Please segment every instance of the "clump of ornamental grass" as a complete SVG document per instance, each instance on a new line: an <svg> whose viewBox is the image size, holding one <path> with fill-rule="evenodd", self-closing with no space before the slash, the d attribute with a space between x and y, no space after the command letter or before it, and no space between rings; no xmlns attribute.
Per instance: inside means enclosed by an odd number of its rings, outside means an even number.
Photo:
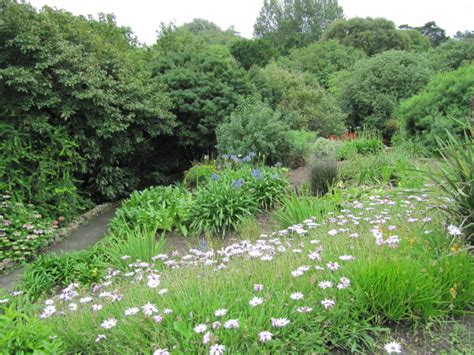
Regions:
<svg viewBox="0 0 474 355"><path fill-rule="evenodd" d="M312 193L317 196L321 196L326 194L335 181L337 176L338 168L337 162L334 160L324 160L314 159L309 163L310 175L310 185Z"/></svg>

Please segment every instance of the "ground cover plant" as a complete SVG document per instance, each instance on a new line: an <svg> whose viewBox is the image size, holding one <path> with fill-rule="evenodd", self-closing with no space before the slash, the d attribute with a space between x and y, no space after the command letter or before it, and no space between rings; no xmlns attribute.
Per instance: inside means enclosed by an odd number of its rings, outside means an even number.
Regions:
<svg viewBox="0 0 474 355"><path fill-rule="evenodd" d="M359 199L344 202L343 209L322 219L308 218L285 229L262 235L254 242L240 241L219 250L201 251L194 249L185 254L161 253L145 260L122 255L126 270L109 269L104 280L91 288L83 287L76 283L70 285L60 293L45 300L36 314L64 347L64 351L104 352L166 349L171 352L208 351L244 352L248 353L288 351L300 352L333 350L378 351L393 341L388 328L391 321L421 322L451 314L461 314L472 307L474 287L472 275L472 260L467 250L451 254L452 240L462 243L455 226L445 229L443 217L429 209L433 203L428 190L399 189L386 192L382 190L364 193ZM22 295L6 298L4 307L20 302Z"/></svg>

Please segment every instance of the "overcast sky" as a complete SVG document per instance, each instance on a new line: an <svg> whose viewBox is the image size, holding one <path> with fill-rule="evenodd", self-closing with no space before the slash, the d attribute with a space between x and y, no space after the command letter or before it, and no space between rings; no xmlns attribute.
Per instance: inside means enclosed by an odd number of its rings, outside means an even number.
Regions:
<svg viewBox="0 0 474 355"><path fill-rule="evenodd" d="M140 41L149 44L155 43L156 37L156 32L161 22L167 23L174 21L178 26L195 18L202 18L212 21L225 30L232 24L242 36L252 38L253 26L264 0L93 0L29 0L34 6L39 7L46 5L69 11L75 14L92 15L102 12L115 14L119 25L131 27L133 31ZM345 17L385 17L395 22L397 26L403 24L419 26L429 21L434 21L451 36L459 30L474 30L474 0L339 0L339 4L343 6Z"/></svg>

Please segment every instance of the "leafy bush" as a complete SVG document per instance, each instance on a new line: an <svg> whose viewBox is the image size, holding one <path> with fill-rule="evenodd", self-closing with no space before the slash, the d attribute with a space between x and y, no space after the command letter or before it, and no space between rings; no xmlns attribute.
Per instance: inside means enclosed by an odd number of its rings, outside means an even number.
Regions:
<svg viewBox="0 0 474 355"><path fill-rule="evenodd" d="M0 307L0 352L7 354L26 354L30 353L37 354L58 354L64 352L64 345L62 341L55 336L54 330L46 325L39 319L19 310L13 305L8 306L4 305Z"/></svg>
<svg viewBox="0 0 474 355"><path fill-rule="evenodd" d="M343 71L336 74L331 83L331 89L338 98L342 108L348 113L348 123L352 128L361 127L384 131L388 122L401 99L408 98L419 92L426 84L430 78L431 74L426 57L420 54L398 51L386 51L367 60L359 60L350 72Z"/></svg>
<svg viewBox="0 0 474 355"><path fill-rule="evenodd" d="M383 150L384 146L380 137L375 136L373 137L358 137L357 139L350 141L346 141L340 148L338 154L338 158L343 160L354 154L367 155L377 153Z"/></svg>
<svg viewBox="0 0 474 355"><path fill-rule="evenodd" d="M326 41L319 41L302 48L292 50L290 54L286 57L279 59L278 63L285 67L299 71L309 72L313 74L318 82L322 87L327 88L329 84L329 79L332 74L341 70L348 69L358 60L366 57L365 53L360 50L340 44L337 40L328 40Z"/></svg>
<svg viewBox="0 0 474 355"><path fill-rule="evenodd" d="M194 188L200 185L208 183L210 177L214 174L218 173L217 169L214 165L206 164L196 164L188 170L185 174L183 181L184 185L189 188Z"/></svg>
<svg viewBox="0 0 474 355"><path fill-rule="evenodd" d="M310 175L310 184L311 190L313 194L318 196L323 195L327 193L334 182L337 176L338 170L338 163L334 160L324 160L314 159L309 163Z"/></svg>
<svg viewBox="0 0 474 355"><path fill-rule="evenodd" d="M282 203L280 208L273 213L273 217L281 228L287 228L291 226L302 222L310 218L315 218L316 221L320 221L330 212L334 212L337 208L337 202L328 195L323 198L319 198L310 196L305 196L289 195Z"/></svg>
<svg viewBox="0 0 474 355"><path fill-rule="evenodd" d="M189 214L189 209L192 195L187 191L182 188L171 186L158 186L156 187L151 187L141 191L136 191L131 194L129 199L125 200L117 210L114 218L110 223L110 227L112 231L116 231L139 228L143 228L146 230L155 229L159 231L166 231L177 230L186 236Z"/></svg>
<svg viewBox="0 0 474 355"><path fill-rule="evenodd" d="M313 158L321 160L336 160L339 156L339 151L345 142L338 140L332 140L320 137L314 142L310 148L310 158Z"/></svg>
<svg viewBox="0 0 474 355"><path fill-rule="evenodd" d="M405 134L410 138L414 138L432 150L436 150L436 138L445 139L448 131L456 135L462 135L463 129L461 122L465 120L469 115L469 103L471 98L474 94L474 64L462 67L455 71L439 74L433 78L422 92L401 103L396 115L400 121Z"/></svg>
<svg viewBox="0 0 474 355"><path fill-rule="evenodd" d="M315 142L316 136L314 132L302 131L290 130L288 133L288 138L289 148L288 152L285 156L284 161L288 166L294 167L303 166L309 154L311 146Z"/></svg>
<svg viewBox="0 0 474 355"><path fill-rule="evenodd" d="M241 99L239 106L231 114L224 123L219 126L216 131L217 141L217 148L220 154L240 154L244 155L248 152L258 152L264 155L270 163L280 161L288 150L287 131L288 127L283 121L280 113L273 110L265 103L261 101L259 97L254 96Z"/></svg>
<svg viewBox="0 0 474 355"><path fill-rule="evenodd" d="M448 71L455 70L464 65L468 65L474 61L474 38L461 40L449 40L444 42L434 49L430 56L434 68L439 71Z"/></svg>
<svg viewBox="0 0 474 355"><path fill-rule="evenodd" d="M279 56L279 51L274 47L270 41L263 39L246 39L242 38L231 45L230 50L233 56L242 67L248 70L254 65L264 67L270 60Z"/></svg>
<svg viewBox="0 0 474 355"><path fill-rule="evenodd" d="M152 81L142 64L139 50L129 29L118 27L112 15L102 15L96 20L45 7L38 11L30 5L9 0L2 8L2 25L0 29L0 69L0 115L3 121L15 128L20 139L19 145L28 147L19 163L27 165L6 172L9 181L35 182L22 189L47 187L46 194L51 192L52 203L63 200L62 208L77 207L74 187L87 192L96 200L116 199L137 187L145 172L149 172L150 162L154 160L153 141L162 134L171 134L176 121L169 111L171 103L163 87ZM14 178L14 173L22 173L19 178ZM43 162L41 157L44 152L47 159ZM28 171L34 171L33 177L29 177ZM60 164L53 159L59 158Z"/></svg>
<svg viewBox="0 0 474 355"><path fill-rule="evenodd" d="M268 100L273 109L278 110L282 112L284 120L292 129L317 131L320 135L325 136L332 134L341 134L344 130L344 123L345 115L340 109L334 99L329 95L318 84L315 76L310 73L305 73L287 69L275 62L272 62L264 68L255 68L251 71L251 75L254 82L262 97Z"/></svg>
<svg viewBox="0 0 474 355"><path fill-rule="evenodd" d="M12 200L10 196L5 194L0 196L0 261L5 261L8 259L13 262L19 262L31 259L35 255L37 251L50 243L54 233L55 227L52 220L39 214L32 205L28 205Z"/></svg>

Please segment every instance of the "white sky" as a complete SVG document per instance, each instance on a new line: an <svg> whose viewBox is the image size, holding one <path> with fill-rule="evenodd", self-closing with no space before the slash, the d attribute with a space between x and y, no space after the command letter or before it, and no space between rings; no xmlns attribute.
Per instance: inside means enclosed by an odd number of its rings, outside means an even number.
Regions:
<svg viewBox="0 0 474 355"><path fill-rule="evenodd" d="M203 18L213 22L225 29L233 25L242 36L250 38L253 32L253 26L264 0L113 0L29 0L36 8L46 5L69 11L77 15L95 15L99 12L115 14L119 25L131 27L133 31L140 41L149 44L155 43L157 31L161 22L167 23L174 21L178 26L195 18ZM384 17L394 21L396 25L407 24L415 26L420 26L429 21L434 21L451 36L458 30L474 30L474 0L339 0L339 4L343 6L345 17Z"/></svg>

